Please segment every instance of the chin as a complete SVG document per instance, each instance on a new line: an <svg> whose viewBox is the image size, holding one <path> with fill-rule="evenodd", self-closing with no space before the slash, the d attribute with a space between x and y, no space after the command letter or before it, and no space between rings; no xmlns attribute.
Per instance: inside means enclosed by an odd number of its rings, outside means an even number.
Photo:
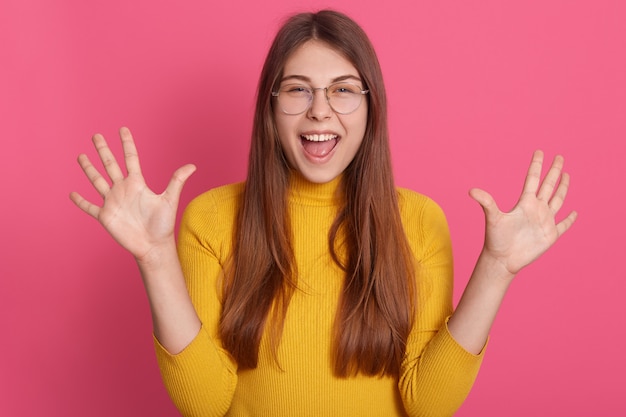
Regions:
<svg viewBox="0 0 626 417"><path fill-rule="evenodd" d="M301 177L312 183L321 184L327 183L332 181L341 175L341 172L337 173L338 172L312 172L307 170L303 171L304 170L298 170Z"/></svg>

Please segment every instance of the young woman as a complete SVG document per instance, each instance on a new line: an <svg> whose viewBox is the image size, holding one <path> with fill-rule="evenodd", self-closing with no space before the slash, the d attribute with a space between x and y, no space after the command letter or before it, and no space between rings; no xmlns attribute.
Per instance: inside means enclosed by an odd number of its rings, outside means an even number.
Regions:
<svg viewBox="0 0 626 417"><path fill-rule="evenodd" d="M453 414L468 394L479 368L490 328L509 284L518 271L542 254L575 222L574 212L557 224L554 217L563 204L570 179L562 170L563 158L556 157L545 178L541 181L542 153L535 152L519 202L510 213L502 213L488 193L474 188L470 194L484 209L486 217L486 243L456 311L452 309L452 259L450 239L445 217L439 207L425 196L394 186L389 155L385 90L376 54L362 29L347 16L331 11L296 15L286 22L273 41L260 78L246 183L223 186L199 196L185 209L177 249L173 233L180 190L195 168L189 164L176 171L164 194L156 195L146 187L130 131L120 130L128 173L125 177L102 136L96 134L93 139L112 187L83 154L77 161L105 202L100 208L73 192L70 198L83 210L98 220L137 260L150 302L158 361L166 387L183 416L444 416Z"/></svg>

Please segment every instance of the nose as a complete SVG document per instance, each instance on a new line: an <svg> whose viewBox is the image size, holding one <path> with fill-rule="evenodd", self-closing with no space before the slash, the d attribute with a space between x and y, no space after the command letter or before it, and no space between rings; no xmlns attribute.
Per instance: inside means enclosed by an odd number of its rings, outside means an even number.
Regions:
<svg viewBox="0 0 626 417"><path fill-rule="evenodd" d="M312 91L312 101L308 111L308 116L313 119L319 120L323 120L331 117L332 109L329 104L326 92L326 88L313 88Z"/></svg>

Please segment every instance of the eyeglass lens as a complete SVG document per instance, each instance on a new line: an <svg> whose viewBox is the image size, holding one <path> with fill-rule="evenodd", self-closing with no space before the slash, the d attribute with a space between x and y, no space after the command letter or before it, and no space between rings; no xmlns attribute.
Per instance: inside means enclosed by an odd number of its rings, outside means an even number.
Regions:
<svg viewBox="0 0 626 417"><path fill-rule="evenodd" d="M349 83L337 83L329 86L325 89L327 99L329 104L334 111L341 114L348 114L353 112L359 107L363 95L368 91L363 91L359 86ZM277 93L273 93L278 99L282 111L287 114L300 114L307 110L312 103L315 90L309 86L301 84L288 84L281 87Z"/></svg>

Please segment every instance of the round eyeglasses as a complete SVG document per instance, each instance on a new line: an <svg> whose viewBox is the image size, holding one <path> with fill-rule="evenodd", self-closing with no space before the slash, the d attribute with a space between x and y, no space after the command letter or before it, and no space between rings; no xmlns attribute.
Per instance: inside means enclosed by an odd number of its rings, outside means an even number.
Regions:
<svg viewBox="0 0 626 417"><path fill-rule="evenodd" d="M292 115L297 115L302 113L309 109L313 101L314 94L316 90L324 90L327 102L334 112L341 114L349 114L357 110L361 103L363 96L369 92L369 90L363 90L358 86L354 84L345 82L338 82L330 85L324 88L313 88L304 84L288 84L281 86L277 92L272 92L272 96L277 98L280 108L285 114Z"/></svg>

